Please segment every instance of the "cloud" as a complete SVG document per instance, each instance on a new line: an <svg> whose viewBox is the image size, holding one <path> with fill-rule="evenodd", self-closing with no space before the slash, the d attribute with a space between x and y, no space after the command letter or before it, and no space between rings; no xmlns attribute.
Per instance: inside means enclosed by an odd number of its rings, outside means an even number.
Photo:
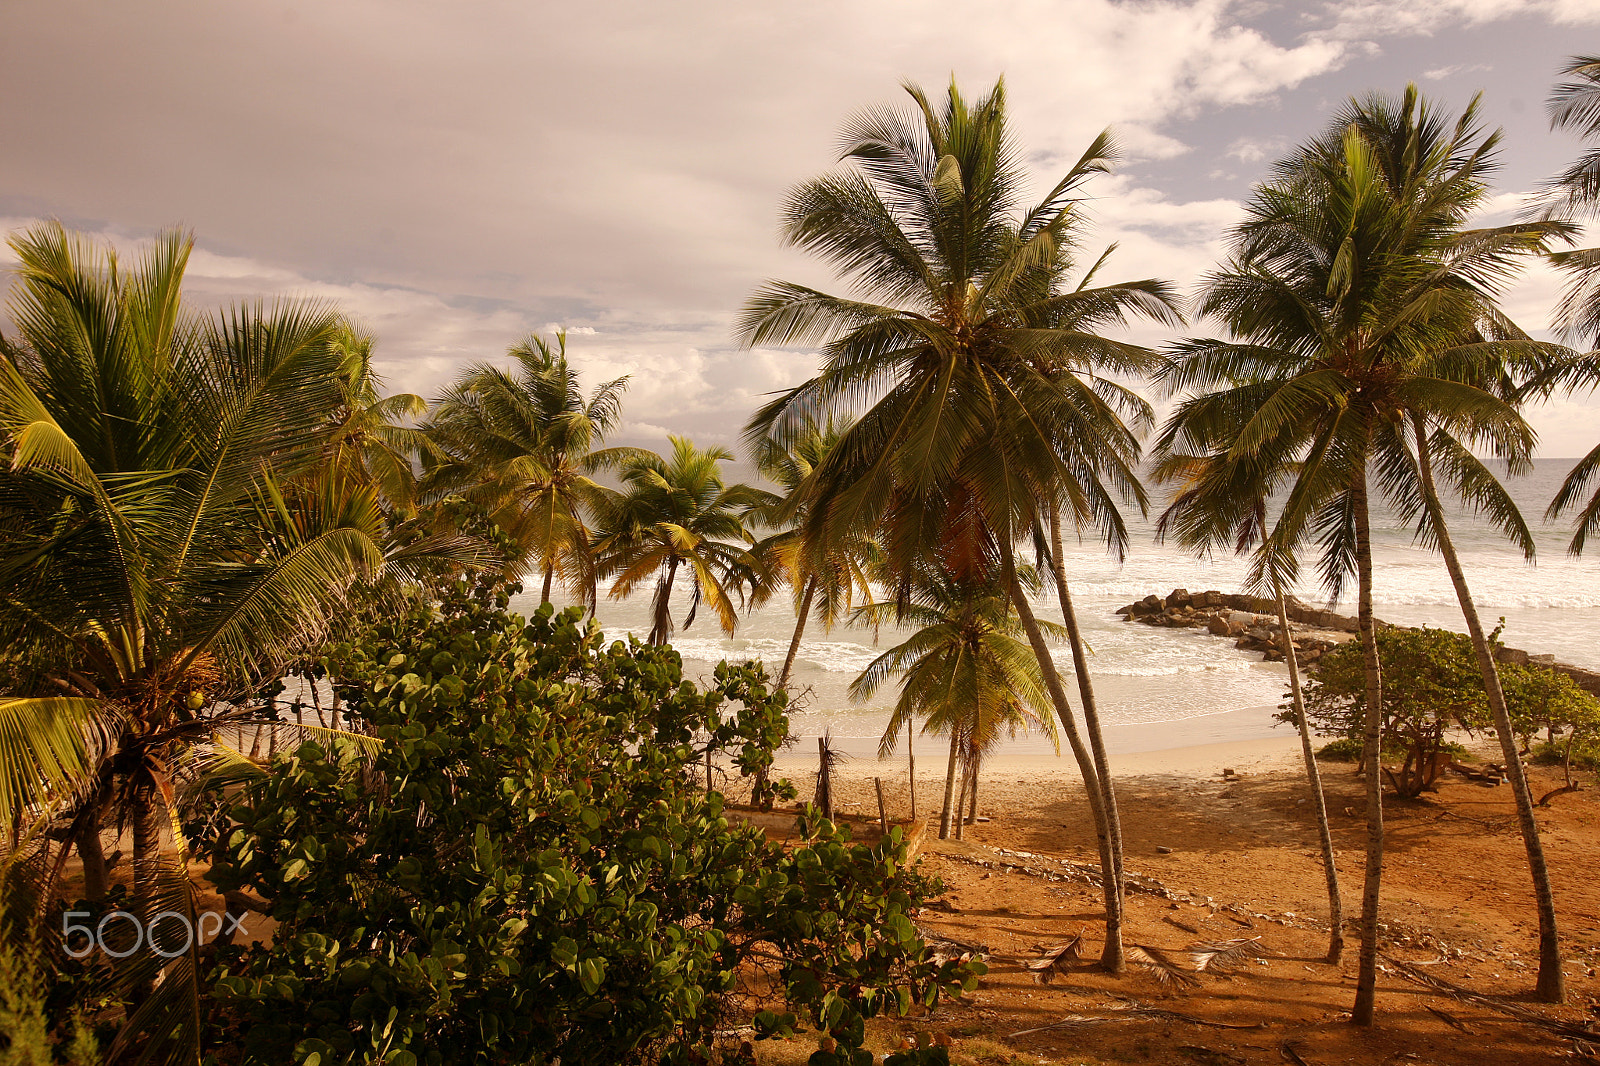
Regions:
<svg viewBox="0 0 1600 1066"><path fill-rule="evenodd" d="M1450 26L1480 26L1513 18L1521 19L1542 18L1559 25L1576 25L1600 22L1600 11L1588 0L1409 0L1403 4L1388 0L1333 0L1324 6L1322 16L1333 25L1323 35L1336 40L1373 40L1380 37L1408 35L1430 35Z"/></svg>
<svg viewBox="0 0 1600 1066"><path fill-rule="evenodd" d="M1428 80L1439 81L1463 73L1493 70L1492 64L1456 64L1423 71L1423 77Z"/></svg>
<svg viewBox="0 0 1600 1066"><path fill-rule="evenodd" d="M979 9L963 0L826 0L784 7L715 0L670 5L634 0L582 5L353 0L331 5L281 0L234 6L187 0L132 7L73 0L13 4L0 43L0 226L52 214L130 246L166 224L187 224L199 235L190 288L204 302L295 293L337 302L377 333L380 367L395 387L433 395L468 361L497 358L527 332L567 326L571 356L589 383L629 373L628 433L682 432L729 444L756 403L814 373L816 353L737 350L731 323L744 298L768 276L837 289L827 266L778 243L776 216L786 190L834 163L839 126L864 105L907 106L897 82L907 76L938 93L953 76L974 95L1005 74L1013 131L1042 190L1109 124L1130 157L1128 175L1092 184L1093 240L1121 242L1105 277L1170 277L1187 288L1215 262L1254 172L1301 133L1282 134L1284 102L1356 89L1338 80L1396 39L1526 16L1563 24L1595 19L1592 3L1429 0L1406 4L1328 3L1300 22L1282 4L1195 0L1008 0ZM1433 53L1415 68L1442 71L1464 59Z"/></svg>

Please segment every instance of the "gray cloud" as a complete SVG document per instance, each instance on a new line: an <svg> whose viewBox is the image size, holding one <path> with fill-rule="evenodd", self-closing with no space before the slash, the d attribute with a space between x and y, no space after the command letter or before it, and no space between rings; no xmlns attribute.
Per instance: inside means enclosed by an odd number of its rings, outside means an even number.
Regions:
<svg viewBox="0 0 1600 1066"><path fill-rule="evenodd" d="M731 318L750 289L770 275L831 287L826 270L776 243L776 211L786 188L832 165L837 127L861 106L895 100L903 76L937 90L953 74L974 94L1005 73L1017 137L1042 180L1068 163L1099 128L1113 124L1130 155L1127 173L1094 187L1095 240L1122 243L1107 277L1168 276L1188 285L1214 261L1239 202L1276 152L1311 133L1344 95L1455 67L1450 86L1482 60L1470 49L1519 37L1522 70L1484 72L1530 104L1516 124L1545 138L1514 178L1524 188L1575 147L1544 135L1536 104L1569 45L1559 25L1597 17L1586 3L1424 0L1395 15L1387 5L1023 0L979 7L951 0L763 5L721 0L685 4L262 0L248 5L194 1L132 6L69 0L11 0L0 60L0 226L49 215L128 243L174 222L195 228L202 248L191 269L194 294L212 302L261 293L297 293L339 302L378 333L383 369L396 387L434 394L464 361L495 357L529 330L569 327L571 353L590 379L632 374L626 436L645 444L673 431L730 443L762 394L802 379L815 364L807 353L734 351ZM1593 445L1580 419L1562 420L1545 452L1570 455ZM1517 303L1542 326L1553 279L1543 278Z"/></svg>

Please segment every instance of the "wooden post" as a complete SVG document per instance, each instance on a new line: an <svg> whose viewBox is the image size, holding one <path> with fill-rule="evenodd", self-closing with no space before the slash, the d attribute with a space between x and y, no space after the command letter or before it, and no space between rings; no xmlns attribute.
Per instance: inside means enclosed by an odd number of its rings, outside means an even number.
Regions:
<svg viewBox="0 0 1600 1066"><path fill-rule="evenodd" d="M907 726L909 777L910 805L910 820L915 823L917 816L915 782L915 768L914 745L915 733L912 727L912 723L908 721Z"/></svg>
<svg viewBox="0 0 1600 1066"><path fill-rule="evenodd" d="M819 779L818 790L823 816L829 820L833 820L833 805L826 738L818 737L819 759Z"/></svg>
<svg viewBox="0 0 1600 1066"><path fill-rule="evenodd" d="M883 834L887 836L889 827L887 818L885 801L882 787L881 778L875 776L874 781L880 815L880 823Z"/></svg>

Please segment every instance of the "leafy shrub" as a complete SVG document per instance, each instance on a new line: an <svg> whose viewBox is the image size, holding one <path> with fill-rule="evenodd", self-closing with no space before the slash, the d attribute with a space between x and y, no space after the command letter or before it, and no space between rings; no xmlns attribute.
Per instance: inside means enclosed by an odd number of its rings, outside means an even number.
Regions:
<svg viewBox="0 0 1600 1066"><path fill-rule="evenodd" d="M902 1013L974 982L982 964L930 961L910 919L925 882L903 869L904 847L896 834L876 848L858 846L809 808L799 823L803 846L788 851L724 816L722 796L696 788L688 772L710 747L727 754L743 776L763 772L787 730L783 700L756 665L720 665L705 692L685 681L673 650L605 641L575 608L556 615L547 604L529 621L458 595L439 615L425 607L332 650L326 661L349 711L382 742L375 748L352 741L304 744L230 804L212 852L212 877L224 891L254 893L278 926L271 946L226 951L211 996L234 1049L249 1063L590 1063L695 1061L721 1017L760 994L787 1008L756 1015L762 1034L790 1034L804 1018L846 1050L860 1047L864 1018L886 1011Z"/></svg>
<svg viewBox="0 0 1600 1066"><path fill-rule="evenodd" d="M1468 636L1447 630L1381 627L1376 634L1383 673L1382 755L1400 761L1399 769L1385 771L1399 794L1414 797L1432 784L1448 756L1466 751L1445 738L1452 727L1474 732L1490 730L1492 720L1476 655ZM1325 654L1304 689L1307 716L1318 734L1338 738L1320 751L1323 758L1361 758L1366 699L1364 666L1360 644L1352 640ZM1600 723L1600 704L1565 675L1537 666L1500 662L1498 670L1513 728L1524 740L1542 727L1565 727L1591 731ZM1293 710L1286 708L1276 717L1292 724Z"/></svg>

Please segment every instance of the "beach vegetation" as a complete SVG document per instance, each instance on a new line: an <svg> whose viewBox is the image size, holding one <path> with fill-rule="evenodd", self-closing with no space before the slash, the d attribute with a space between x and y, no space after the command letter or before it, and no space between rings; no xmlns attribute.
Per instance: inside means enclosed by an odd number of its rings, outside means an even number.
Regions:
<svg viewBox="0 0 1600 1066"><path fill-rule="evenodd" d="M787 687L808 621L814 615L826 630L839 623L854 603L871 601L873 575L882 571L882 549L871 533L853 533L836 542L808 543L802 532L812 502L807 495L812 486L808 479L838 444L850 424L847 417L831 417L821 421L810 419L781 443L769 437L758 442L753 452L757 469L782 489L781 496L749 513L751 524L776 529L754 546L754 553L763 564L763 574L753 591L751 606L759 606L779 588L787 586L793 595L796 623L776 684Z"/></svg>
<svg viewBox="0 0 1600 1066"><path fill-rule="evenodd" d="M1477 734L1496 731L1470 636L1446 630L1385 627L1377 635L1386 673L1382 714L1384 756L1399 761L1399 768L1385 767L1384 777L1400 796L1415 797L1432 787L1451 761L1463 758L1466 751L1449 737L1455 729ZM1600 728L1600 700L1579 688L1570 677L1539 665L1501 662L1499 668L1515 737L1525 748L1541 730L1552 738L1559 730L1578 753ZM1353 643L1342 645L1323 657L1306 688L1307 718L1320 734L1339 738L1322 749L1326 758L1346 757L1361 740L1365 717L1365 690L1358 650ZM1285 708L1278 719L1292 722L1294 711Z"/></svg>
<svg viewBox="0 0 1600 1066"><path fill-rule="evenodd" d="M541 602L549 600L557 579L574 599L594 607L597 596L597 557L592 517L604 492L593 476L646 453L636 448L597 448L618 423L627 377L602 383L586 396L566 356L566 333L557 333L553 341L535 333L509 349L512 368L477 362L464 369L430 413L425 430L432 447L427 453L425 495L432 502L457 494L482 510L514 544L513 574L530 569L541 575Z"/></svg>
<svg viewBox="0 0 1600 1066"><path fill-rule="evenodd" d="M970 101L953 82L941 101L908 84L910 113L882 107L860 113L841 133L841 157L849 167L805 183L790 192L783 209L784 240L829 260L855 287L846 298L789 282L769 281L748 300L738 327L746 345L820 345L825 363L815 376L760 408L746 427L749 441L784 440L820 413L862 410L831 453L809 476L805 539L819 545L870 532L879 537L900 603L919 572L940 567L957 580L1001 584L1007 591L1039 665L1052 706L1080 766L1107 874L1119 869L1111 791L1082 737L1031 603L1017 578L1016 545L1047 526L1052 505L1120 551L1127 541L1117 504L1125 498L1145 506L1133 469L1140 446L1123 415L1148 411L1142 399L1112 379L1116 372L1148 368L1150 353L1095 332L1143 316L1175 321L1171 287L1155 279L1096 286L1091 269L1075 287L1063 286L1086 180L1111 168L1115 149L1108 134L1098 136L1036 206L1022 206L1026 169L1008 133L1004 84ZM1104 877L1108 927L1102 962L1114 972L1123 969L1120 876Z"/></svg>
<svg viewBox="0 0 1600 1066"><path fill-rule="evenodd" d="M962 961L932 962L908 917L933 886L905 866L905 844L896 833L875 847L859 846L812 808L800 815L797 846L786 848L728 817L721 793L694 786L687 771L712 750L747 777L766 770L787 729L784 696L754 664L720 666L704 690L684 680L677 652L653 645L607 640L579 609L543 606L529 619L505 612L506 595L474 596L463 586L436 607L424 603L329 649L328 661L350 710L380 744L317 740L280 756L271 773L216 799L193 834L206 842L214 882L278 923L270 945L223 948L208 993L215 1038L237 1046L246 1062L698 1062L727 1012L761 1002L754 1024L763 1037L812 1027L853 1064L868 1017L902 1014L973 984L982 966ZM763 980L777 998L764 1000L740 982Z"/></svg>
<svg viewBox="0 0 1600 1066"><path fill-rule="evenodd" d="M754 541L746 517L777 502L774 494L742 483L725 484L719 465L733 460L733 454L720 446L698 449L690 439L673 436L670 458L644 452L627 457L619 466L623 490L605 492L595 503L599 530L595 547L596 565L602 578L613 578L609 598L622 599L653 578L655 583L649 644L665 645L676 627L671 611L672 592L682 569L690 590L690 605L681 627L690 628L702 604L711 610L725 633L732 635L749 588L759 580L760 563L752 551Z"/></svg>
<svg viewBox="0 0 1600 1066"><path fill-rule="evenodd" d="M916 628L908 638L874 659L851 684L851 697L861 702L872 698L884 684L898 677L900 693L880 740L879 757L892 756L903 733L919 732L950 738L939 838L962 837L963 807L976 802L977 780L984 757L1008 736L1040 727L1059 749L1059 735L1043 680L1006 590L992 585L962 584L942 572L925 575L910 591L907 603L890 601L865 605L853 612L852 621L878 626L890 623ZM1050 636L1060 636L1062 627L1043 621L1040 625ZM1027 587L1040 588L1038 575L1027 572ZM963 788L956 789L959 771Z"/></svg>
<svg viewBox="0 0 1600 1066"><path fill-rule="evenodd" d="M1376 94L1343 107L1323 134L1276 164L1231 235L1231 256L1204 284L1196 310L1228 326L1229 338L1192 338L1173 345L1163 384L1183 396L1157 444L1162 454L1225 454L1240 495L1267 496L1293 463L1277 519L1253 569L1252 580L1266 591L1296 582L1302 545L1318 544L1322 585L1337 599L1354 576L1364 680L1367 853L1354 1021L1367 1026L1374 1018L1383 828L1380 759L1384 676L1372 607L1371 493L1378 492L1429 546L1443 548L1469 627L1477 622L1440 516L1436 476L1530 554L1533 540L1514 505L1470 444L1517 468L1530 454L1534 438L1501 374L1537 372L1552 348L1531 343L1495 306L1495 296L1520 263L1570 227L1551 220L1469 231L1465 223L1486 197L1499 133L1482 129L1476 101L1451 121L1412 88L1396 99ZM1519 814L1541 911L1541 997L1559 1000L1563 983L1547 880L1524 781L1519 789ZM1480 638L1476 655L1491 686L1494 669Z"/></svg>

